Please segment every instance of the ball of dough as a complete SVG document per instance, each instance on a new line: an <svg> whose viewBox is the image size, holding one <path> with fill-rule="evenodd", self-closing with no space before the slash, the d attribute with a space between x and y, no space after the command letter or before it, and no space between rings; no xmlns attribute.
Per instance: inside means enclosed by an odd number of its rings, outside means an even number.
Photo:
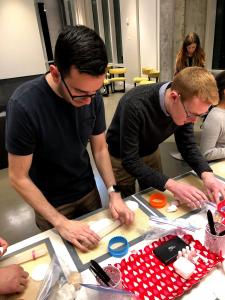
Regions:
<svg viewBox="0 0 225 300"><path fill-rule="evenodd" d="M41 264L37 266L32 270L31 277L32 279L36 281L42 281L44 278L49 266L48 264Z"/></svg>
<svg viewBox="0 0 225 300"><path fill-rule="evenodd" d="M173 204L171 204L171 205L167 207L167 212L176 212L177 210L177 206Z"/></svg>
<svg viewBox="0 0 225 300"><path fill-rule="evenodd" d="M74 285L75 289L77 290L81 288L80 283L82 283L82 281L81 274L78 272L73 272L69 275L68 282L73 285Z"/></svg>
<svg viewBox="0 0 225 300"><path fill-rule="evenodd" d="M133 201L129 200L125 202L129 209L134 212L135 211L138 209L139 205L136 201Z"/></svg>

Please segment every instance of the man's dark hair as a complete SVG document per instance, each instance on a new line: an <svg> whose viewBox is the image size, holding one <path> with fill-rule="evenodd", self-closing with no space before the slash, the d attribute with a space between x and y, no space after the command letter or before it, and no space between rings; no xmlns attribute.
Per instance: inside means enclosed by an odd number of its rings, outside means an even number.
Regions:
<svg viewBox="0 0 225 300"><path fill-rule="evenodd" d="M54 62L58 68L62 76L68 75L72 66L74 66L78 69L80 73L86 73L95 76L101 75L105 73L106 67L108 62L105 44L103 41L95 31L85 26L81 25L75 26L67 26L59 35L55 45Z"/></svg>

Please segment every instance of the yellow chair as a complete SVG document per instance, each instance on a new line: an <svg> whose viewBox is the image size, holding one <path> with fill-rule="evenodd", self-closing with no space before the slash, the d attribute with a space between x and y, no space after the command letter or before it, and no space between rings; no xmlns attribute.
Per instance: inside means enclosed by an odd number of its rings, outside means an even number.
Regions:
<svg viewBox="0 0 225 300"><path fill-rule="evenodd" d="M155 78L157 83L159 81L160 73L159 71L153 68L151 68L143 67L142 69L142 73L148 76L148 79L151 80L151 78Z"/></svg>
<svg viewBox="0 0 225 300"><path fill-rule="evenodd" d="M126 82L125 74L127 71L127 69L123 67L124 68L110 68L108 71L110 75L111 88L112 92L112 93L117 92L125 92L125 80ZM115 88L116 82L123 82L123 89L117 90Z"/></svg>
<svg viewBox="0 0 225 300"><path fill-rule="evenodd" d="M147 80L143 80L139 82L139 85L154 84L155 82L156 81Z"/></svg>
<svg viewBox="0 0 225 300"><path fill-rule="evenodd" d="M146 77L135 77L133 78L134 86L135 86L142 81L147 80L149 79Z"/></svg>
<svg viewBox="0 0 225 300"><path fill-rule="evenodd" d="M110 79L106 79L108 78L104 79L103 86L103 94L101 95L106 96L110 95L109 94L109 86L111 86L111 82Z"/></svg>

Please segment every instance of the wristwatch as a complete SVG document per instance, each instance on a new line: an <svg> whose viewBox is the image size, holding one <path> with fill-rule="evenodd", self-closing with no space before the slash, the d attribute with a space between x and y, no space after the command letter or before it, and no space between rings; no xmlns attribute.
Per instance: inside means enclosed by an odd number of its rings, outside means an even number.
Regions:
<svg viewBox="0 0 225 300"><path fill-rule="evenodd" d="M111 192L115 192L120 193L121 190L119 186L117 185L114 185L110 186L107 190L109 195Z"/></svg>

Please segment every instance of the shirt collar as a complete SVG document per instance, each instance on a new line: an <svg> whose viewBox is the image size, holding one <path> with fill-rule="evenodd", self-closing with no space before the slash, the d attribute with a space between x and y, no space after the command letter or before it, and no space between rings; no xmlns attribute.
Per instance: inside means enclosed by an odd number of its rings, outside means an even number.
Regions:
<svg viewBox="0 0 225 300"><path fill-rule="evenodd" d="M165 94L166 90L170 87L171 83L172 82L168 82L164 84L160 87L159 92L159 96L160 106L162 110L166 116L170 116L167 112L165 106Z"/></svg>

